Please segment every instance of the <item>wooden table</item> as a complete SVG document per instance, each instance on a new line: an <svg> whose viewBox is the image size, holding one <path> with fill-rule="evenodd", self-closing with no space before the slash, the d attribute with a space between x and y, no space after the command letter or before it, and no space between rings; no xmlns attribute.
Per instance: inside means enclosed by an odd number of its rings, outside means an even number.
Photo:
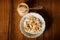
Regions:
<svg viewBox="0 0 60 40"><path fill-rule="evenodd" d="M24 0L0 0L0 40L59 40L60 38L60 31L59 33L60 29L60 1L56 0L29 0L31 1L27 0L28 1ZM42 15L45 19L46 23L46 28L43 34L40 36L36 38L28 38L23 35L20 30L19 23L21 18L22 18L18 13L16 9L17 9L17 5L22 2L23 2L24 2L28 4L30 8L39 6L43 6L43 9L37 10L30 10L30 13L32 11L33 12L37 12Z"/></svg>

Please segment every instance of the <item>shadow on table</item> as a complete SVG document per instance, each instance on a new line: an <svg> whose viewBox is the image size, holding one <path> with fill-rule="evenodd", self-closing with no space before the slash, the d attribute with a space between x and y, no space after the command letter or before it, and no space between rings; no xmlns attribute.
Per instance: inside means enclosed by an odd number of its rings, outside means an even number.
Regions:
<svg viewBox="0 0 60 40"><path fill-rule="evenodd" d="M52 16L52 12L44 9L40 9L34 10L36 9L30 9L30 12L36 12L43 16L44 19L46 23L46 30L49 30L50 26L51 27L53 20ZM37 0L28 0L24 3L27 3L29 7L32 7L30 8L34 7L34 5L36 1Z"/></svg>
<svg viewBox="0 0 60 40"><path fill-rule="evenodd" d="M40 16L41 14L44 19L46 23L46 29L44 30L49 30L51 27L53 21L52 14L52 13L46 10L42 9L38 10L30 10L30 12L35 12L40 14Z"/></svg>

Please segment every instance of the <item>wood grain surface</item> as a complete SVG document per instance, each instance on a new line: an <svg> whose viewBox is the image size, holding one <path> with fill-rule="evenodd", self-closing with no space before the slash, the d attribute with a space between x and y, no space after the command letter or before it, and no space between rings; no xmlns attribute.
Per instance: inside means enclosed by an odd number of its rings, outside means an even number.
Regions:
<svg viewBox="0 0 60 40"><path fill-rule="evenodd" d="M58 0L0 0L0 40L60 40L60 1ZM22 17L18 14L17 10L17 6L20 2L21 3L24 2L28 4L30 8L31 8L39 6L43 6L43 9L34 9L32 10L30 9L30 12L36 12L40 14L44 17L44 19L46 22L46 28L43 34L40 36L36 38L28 38L26 37L21 33L19 23L20 25L20 20Z"/></svg>

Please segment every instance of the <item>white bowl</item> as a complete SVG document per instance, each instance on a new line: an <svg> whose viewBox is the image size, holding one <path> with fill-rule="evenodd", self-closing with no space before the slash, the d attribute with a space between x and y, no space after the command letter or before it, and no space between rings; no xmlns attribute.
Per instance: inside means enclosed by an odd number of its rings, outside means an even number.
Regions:
<svg viewBox="0 0 60 40"><path fill-rule="evenodd" d="M20 30L24 36L31 38L35 38L39 36L44 32L45 28L45 23L44 19L40 14L32 12L29 13L23 16L21 20L20 21ZM35 16L35 17L40 19L42 23L42 28L40 29L42 29L39 33L35 34L30 34L24 31L24 27L23 24L25 19L30 16L31 15Z"/></svg>

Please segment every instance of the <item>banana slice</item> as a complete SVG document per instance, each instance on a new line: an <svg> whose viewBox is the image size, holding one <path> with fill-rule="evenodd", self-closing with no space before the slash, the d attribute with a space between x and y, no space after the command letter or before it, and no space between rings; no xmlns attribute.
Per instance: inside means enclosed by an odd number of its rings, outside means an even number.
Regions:
<svg viewBox="0 0 60 40"><path fill-rule="evenodd" d="M19 14L19 15L23 16L29 12L29 8L27 4L25 3L22 3L18 4L17 10Z"/></svg>

